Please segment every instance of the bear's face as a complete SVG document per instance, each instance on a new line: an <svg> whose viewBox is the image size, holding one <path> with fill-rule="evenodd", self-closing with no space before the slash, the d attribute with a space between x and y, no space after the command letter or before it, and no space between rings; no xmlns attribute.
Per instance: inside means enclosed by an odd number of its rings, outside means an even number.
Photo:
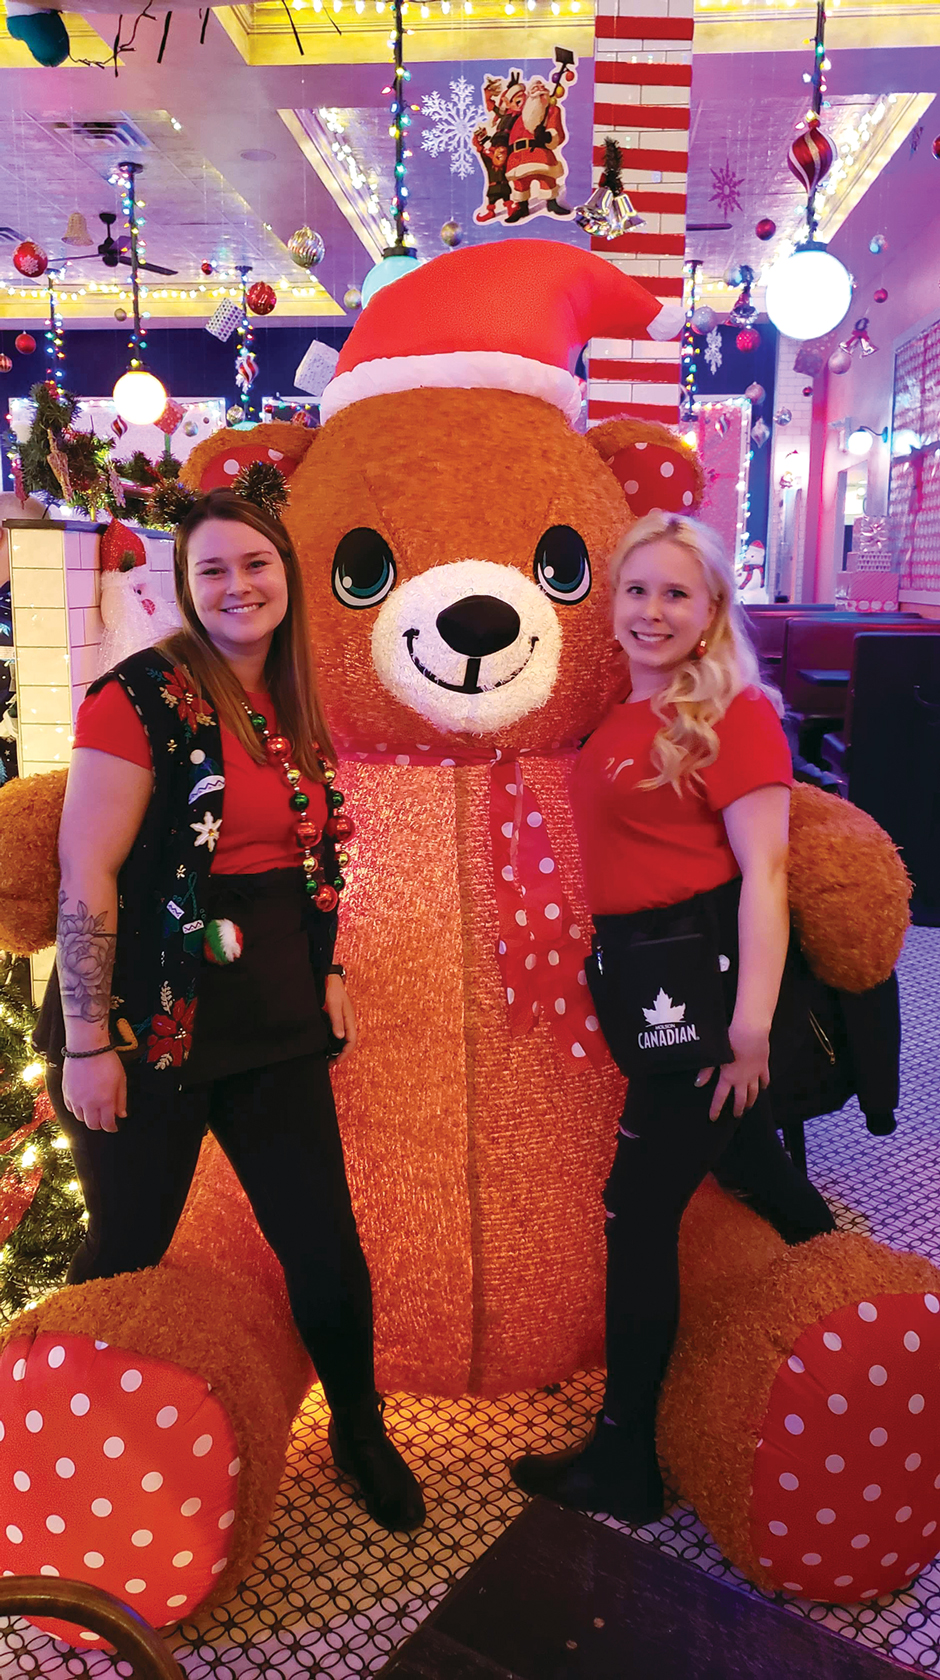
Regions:
<svg viewBox="0 0 940 1680"><path fill-rule="evenodd" d="M464 743L502 752L548 750L587 733L623 672L610 633L607 562L632 520L619 483L590 442L573 432L559 412L538 399L506 392L420 390L363 400L327 422L293 475L285 519L303 562L314 648L328 711L340 742L362 749L381 743Z"/></svg>

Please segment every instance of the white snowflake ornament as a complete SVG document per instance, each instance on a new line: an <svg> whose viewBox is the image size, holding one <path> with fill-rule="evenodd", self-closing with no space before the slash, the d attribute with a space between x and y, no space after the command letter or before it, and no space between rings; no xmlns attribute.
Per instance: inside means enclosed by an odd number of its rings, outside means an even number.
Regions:
<svg viewBox="0 0 940 1680"><path fill-rule="evenodd" d="M449 102L437 91L424 96L422 115L435 119L434 126L422 132L422 147L435 157L446 151L451 157L451 172L463 179L470 175L477 165L472 142L474 131L486 120L485 108L473 103L474 87L462 76L450 84L452 98Z"/></svg>
<svg viewBox="0 0 940 1680"><path fill-rule="evenodd" d="M716 374L723 362L720 333L716 325L708 334L706 339L705 360L712 374Z"/></svg>

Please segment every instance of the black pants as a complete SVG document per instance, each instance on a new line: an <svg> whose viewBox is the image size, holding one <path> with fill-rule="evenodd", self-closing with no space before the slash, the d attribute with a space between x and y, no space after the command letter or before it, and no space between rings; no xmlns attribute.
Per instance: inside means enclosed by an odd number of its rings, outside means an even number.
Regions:
<svg viewBox="0 0 940 1680"><path fill-rule="evenodd" d="M706 1175L714 1169L723 1185L748 1201L792 1243L834 1230L834 1221L824 1200L784 1150L774 1126L769 1092L762 1092L754 1106L738 1121L730 1099L716 1123L707 1116L718 1073L704 1088L696 1089L694 1071L630 1082L614 1163L605 1191L607 1254L606 1333L607 1379L603 1411L615 1424L653 1426L657 1399L676 1334L679 1311L678 1237L683 1211Z"/></svg>
<svg viewBox="0 0 940 1680"><path fill-rule="evenodd" d="M115 1134L88 1130L63 1106L60 1070L50 1065L46 1078L53 1106L70 1144L89 1215L88 1232L71 1265L68 1282L77 1283L154 1266L164 1255L182 1212L206 1129L217 1137L248 1197L261 1230L283 1266L293 1315L333 1410L341 1410L374 1393L371 1283L352 1211L327 1062L322 1055L308 1055L230 1075L167 1099L148 1070L128 1068L128 1115Z"/></svg>

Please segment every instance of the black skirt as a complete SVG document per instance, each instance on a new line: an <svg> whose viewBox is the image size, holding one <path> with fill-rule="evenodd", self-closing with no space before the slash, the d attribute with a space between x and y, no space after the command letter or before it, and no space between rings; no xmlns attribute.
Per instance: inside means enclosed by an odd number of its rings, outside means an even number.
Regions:
<svg viewBox="0 0 940 1680"><path fill-rule="evenodd" d="M309 1054L326 1054L329 1028L323 1011L324 975L314 970L311 939L315 937L318 915L305 894L303 873L298 867L245 875L210 876L207 907L209 918L233 921L242 936L242 954L233 962L221 966L204 959L198 983L192 1050L181 1072L185 1088L257 1067Z"/></svg>

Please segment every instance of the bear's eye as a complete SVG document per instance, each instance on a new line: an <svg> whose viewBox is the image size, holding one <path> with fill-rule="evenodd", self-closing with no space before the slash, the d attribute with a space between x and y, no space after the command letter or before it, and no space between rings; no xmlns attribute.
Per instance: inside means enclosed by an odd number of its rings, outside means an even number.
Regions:
<svg viewBox="0 0 940 1680"><path fill-rule="evenodd" d="M385 540L373 528L361 527L350 531L340 540L335 553L332 576L332 585L335 596L347 607L359 609L376 605L388 595L395 583L396 573L392 552Z"/></svg>
<svg viewBox="0 0 940 1680"><path fill-rule="evenodd" d="M586 545L577 531L566 525L555 525L546 530L538 542L533 566L535 581L550 598L559 602L572 603L583 600L591 589L591 572Z"/></svg>

